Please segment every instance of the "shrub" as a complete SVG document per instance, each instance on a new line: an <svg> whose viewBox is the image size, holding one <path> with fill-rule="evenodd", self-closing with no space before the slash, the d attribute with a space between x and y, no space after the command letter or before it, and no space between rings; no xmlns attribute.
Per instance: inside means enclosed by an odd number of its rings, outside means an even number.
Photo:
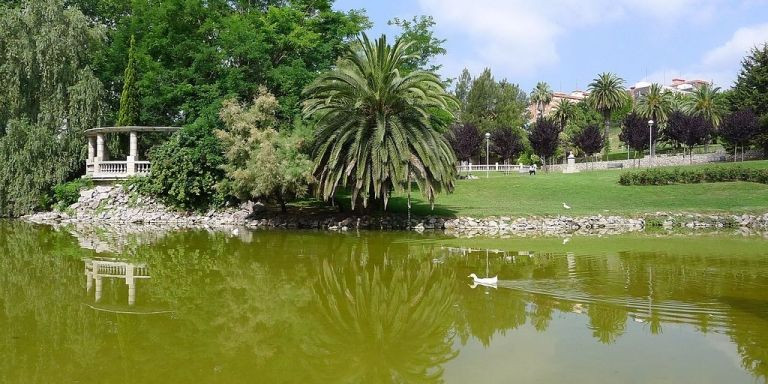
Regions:
<svg viewBox="0 0 768 384"><path fill-rule="evenodd" d="M768 169L753 169L738 167L706 167L694 169L662 168L646 169L647 170L625 172L620 175L619 180L619 184L624 185L654 185L685 184L742 181L761 183L768 184Z"/></svg>
<svg viewBox="0 0 768 384"><path fill-rule="evenodd" d="M93 186L91 179L84 179L76 179L69 182L57 184L57 185L53 187L53 197L51 201L58 209L63 209L77 202L79 198L81 189L89 188Z"/></svg>
<svg viewBox="0 0 768 384"><path fill-rule="evenodd" d="M155 148L150 153L150 159L152 163L152 171L148 179L140 183L139 189L141 193L157 197L165 203L173 207L186 210L202 210L224 203L214 186L224 178L224 173L221 167L224 161L219 141L213 134L214 123L208 119L200 118L192 124L184 127L173 135L170 140Z"/></svg>

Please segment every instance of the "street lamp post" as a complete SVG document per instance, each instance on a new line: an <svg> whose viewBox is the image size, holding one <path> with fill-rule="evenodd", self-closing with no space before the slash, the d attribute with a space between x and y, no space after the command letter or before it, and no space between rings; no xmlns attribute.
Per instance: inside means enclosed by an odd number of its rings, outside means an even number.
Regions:
<svg viewBox="0 0 768 384"><path fill-rule="evenodd" d="M653 159L653 151L652 128L654 121L649 119L648 123L649 129L649 167L653 166L652 165Z"/></svg>
<svg viewBox="0 0 768 384"><path fill-rule="evenodd" d="M486 178L490 177L489 176L489 146L490 138L491 134L488 132L485 133L486 143Z"/></svg>

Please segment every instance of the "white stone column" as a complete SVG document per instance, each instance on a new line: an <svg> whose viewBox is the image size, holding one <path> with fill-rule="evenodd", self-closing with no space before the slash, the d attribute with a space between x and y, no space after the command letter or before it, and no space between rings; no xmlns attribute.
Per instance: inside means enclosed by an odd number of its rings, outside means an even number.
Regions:
<svg viewBox="0 0 768 384"><path fill-rule="evenodd" d="M96 177L100 174L100 163L105 160L105 137L103 133L98 133L95 140L96 142L96 154L95 158L93 162L93 176Z"/></svg>
<svg viewBox="0 0 768 384"><path fill-rule="evenodd" d="M92 136L90 136L86 139L88 139L88 162L93 162L94 158L96 155L96 138Z"/></svg>
<svg viewBox="0 0 768 384"><path fill-rule="evenodd" d="M98 133L96 137L96 155L97 161L104 161L105 159L105 135L102 133Z"/></svg>
<svg viewBox="0 0 768 384"><path fill-rule="evenodd" d="M137 132L131 131L129 134L129 155L127 158L127 171L128 175L135 175L136 171L136 167L135 163L138 159L138 143Z"/></svg>
<svg viewBox="0 0 768 384"><path fill-rule="evenodd" d="M100 302L102 295L102 277L97 275L96 274L95 281L95 302L98 303Z"/></svg>
<svg viewBox="0 0 768 384"><path fill-rule="evenodd" d="M128 287L128 306L134 306L136 299L136 290L134 274L134 267L131 263L125 266L126 269L125 282Z"/></svg>

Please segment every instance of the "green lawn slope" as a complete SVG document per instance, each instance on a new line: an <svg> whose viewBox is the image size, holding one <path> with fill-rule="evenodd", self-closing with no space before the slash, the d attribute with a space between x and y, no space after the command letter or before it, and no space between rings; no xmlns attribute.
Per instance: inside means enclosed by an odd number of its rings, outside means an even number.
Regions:
<svg viewBox="0 0 768 384"><path fill-rule="evenodd" d="M623 171L618 170L584 172L575 174L550 173L540 172L536 175L491 173L488 179L484 173L474 173L480 178L476 180L458 180L454 193L438 195L434 211L418 192L414 192L414 215L468 216L480 217L491 216L574 215L631 215L658 212L743 213L768 213L768 185L743 182L712 183L658 186L621 186L617 181ZM394 196L390 201L389 212L406 213L406 199L402 196ZM753 161L735 164L735 166L758 168L768 168L768 161ZM573 208L566 211L561 204L565 202ZM720 164L708 166L734 166L734 164Z"/></svg>

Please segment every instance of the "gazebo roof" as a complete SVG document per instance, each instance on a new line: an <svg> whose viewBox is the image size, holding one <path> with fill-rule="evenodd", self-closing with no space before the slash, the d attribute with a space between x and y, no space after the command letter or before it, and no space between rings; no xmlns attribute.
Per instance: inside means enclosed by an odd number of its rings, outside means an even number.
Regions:
<svg viewBox="0 0 768 384"><path fill-rule="evenodd" d="M159 132L172 133L180 129L180 127L173 127L151 126L121 126L119 127L99 127L86 130L85 133L86 136L92 136L103 133L117 133L140 132Z"/></svg>

